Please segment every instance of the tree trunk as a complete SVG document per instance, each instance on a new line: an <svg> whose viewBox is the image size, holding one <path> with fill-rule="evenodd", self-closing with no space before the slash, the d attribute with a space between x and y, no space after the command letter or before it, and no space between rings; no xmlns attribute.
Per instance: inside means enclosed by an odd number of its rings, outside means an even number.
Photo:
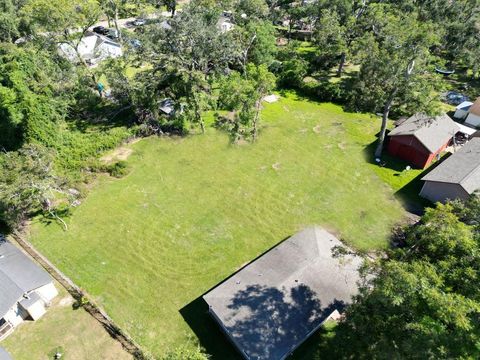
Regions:
<svg viewBox="0 0 480 360"><path fill-rule="evenodd" d="M109 14L108 13L106 14L107 18L108 27L110 28L111 26L111 18Z"/></svg>
<svg viewBox="0 0 480 360"><path fill-rule="evenodd" d="M375 158L380 158L382 154L385 138L388 118L395 95L396 95L397 89L395 89L386 103L383 110L382 121L380 133L379 135L377 147L374 154Z"/></svg>
<svg viewBox="0 0 480 360"><path fill-rule="evenodd" d="M118 9L119 8L115 7L114 16L114 22L115 28L117 32L119 42L122 43L122 35L118 25Z"/></svg>
<svg viewBox="0 0 480 360"><path fill-rule="evenodd" d="M252 140L255 142L257 137L258 127L258 121L260 109L261 103L261 98L259 99L256 105L256 113L253 122Z"/></svg>
<svg viewBox="0 0 480 360"><path fill-rule="evenodd" d="M399 90L398 86L396 86L391 93L389 97L384 106L382 118L382 121L380 133L378 140L378 144L375 153L375 158L380 158L382 153L385 139L386 129L388 118L392 105L397 93ZM410 77L413 72L415 65L415 57L408 62L407 67L404 74L404 77L408 83Z"/></svg>
<svg viewBox="0 0 480 360"><path fill-rule="evenodd" d="M346 53L344 52L342 52L340 61L339 66L337 72L337 77L341 77L343 72L343 70L346 60Z"/></svg>

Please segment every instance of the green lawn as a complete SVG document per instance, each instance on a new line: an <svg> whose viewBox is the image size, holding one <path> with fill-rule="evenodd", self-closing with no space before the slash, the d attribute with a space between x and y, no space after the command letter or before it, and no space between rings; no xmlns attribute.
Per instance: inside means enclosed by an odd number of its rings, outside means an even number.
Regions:
<svg viewBox="0 0 480 360"><path fill-rule="evenodd" d="M361 250L385 248L390 227L403 219L404 212L389 186L380 179L366 159L365 150L375 139L378 121L366 115L344 113L339 106L297 99L291 95L277 103L266 106L262 114L263 128L256 144L230 145L225 134L210 128L206 135L194 135L184 138L149 138L132 145L134 151L128 160L132 172L123 179L101 178L88 197L69 220L69 231L65 232L55 222L47 225L37 220L31 231L31 240L41 251L95 298L120 325L148 350L157 355L187 341L195 343L194 331L201 339L202 344L220 360L232 357L231 349L219 332L215 331L198 297L247 262L288 236L310 224L320 224L335 232L351 245Z"/></svg>
<svg viewBox="0 0 480 360"><path fill-rule="evenodd" d="M16 360L54 360L54 354L58 351L63 354L62 359L71 360L127 360L133 357L124 351L119 343L111 338L101 325L86 312L82 309L73 310L72 305L73 300L63 288L57 282L56 286L60 293L44 316L35 322L27 321L22 324L6 339L0 343L12 356Z"/></svg>

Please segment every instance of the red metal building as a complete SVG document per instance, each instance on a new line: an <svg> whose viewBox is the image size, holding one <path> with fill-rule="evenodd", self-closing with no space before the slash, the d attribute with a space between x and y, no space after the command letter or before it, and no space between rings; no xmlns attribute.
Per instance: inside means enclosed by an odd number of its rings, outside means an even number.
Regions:
<svg viewBox="0 0 480 360"><path fill-rule="evenodd" d="M423 114L417 114L402 122L393 130L388 134L389 141L387 149L389 154L407 161L417 168L424 168L430 165L437 155L444 151L446 147L450 145L454 136L459 130L458 125L446 115L435 117L430 117Z"/></svg>

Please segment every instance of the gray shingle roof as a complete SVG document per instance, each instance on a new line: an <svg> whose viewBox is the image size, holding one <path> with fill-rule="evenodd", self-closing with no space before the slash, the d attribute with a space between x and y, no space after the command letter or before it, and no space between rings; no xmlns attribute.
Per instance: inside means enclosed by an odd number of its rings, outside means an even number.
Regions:
<svg viewBox="0 0 480 360"><path fill-rule="evenodd" d="M425 181L431 181L449 183L459 184L470 194L480 188L480 138L474 138L468 142L468 143L421 179Z"/></svg>
<svg viewBox="0 0 480 360"><path fill-rule="evenodd" d="M0 236L0 318L4 316L15 303L25 294L50 283L52 280L47 272L37 265L21 251L10 243L4 240Z"/></svg>
<svg viewBox="0 0 480 360"><path fill-rule="evenodd" d="M431 117L421 113L419 113L412 116L403 122L389 133L388 136L413 135L432 153L436 152L447 142L452 138L455 133L459 131L459 127L450 117L445 114L435 117Z"/></svg>
<svg viewBox="0 0 480 360"><path fill-rule="evenodd" d="M351 255L340 258L332 257L332 248L343 244L329 232L317 227L312 227L299 232L266 253L226 280L203 297L209 306L211 312L227 334L247 359L276 360L286 357L320 326L323 322L335 309L339 310L351 301L351 297L357 293L358 269L362 262L361 258Z"/></svg>

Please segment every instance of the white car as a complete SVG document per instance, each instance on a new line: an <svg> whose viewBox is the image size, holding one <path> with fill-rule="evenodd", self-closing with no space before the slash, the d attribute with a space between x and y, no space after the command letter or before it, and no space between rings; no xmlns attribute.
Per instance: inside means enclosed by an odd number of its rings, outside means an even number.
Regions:
<svg viewBox="0 0 480 360"><path fill-rule="evenodd" d="M134 19L133 24L135 26L142 26L146 24L146 20L142 18L139 18L135 20Z"/></svg>

